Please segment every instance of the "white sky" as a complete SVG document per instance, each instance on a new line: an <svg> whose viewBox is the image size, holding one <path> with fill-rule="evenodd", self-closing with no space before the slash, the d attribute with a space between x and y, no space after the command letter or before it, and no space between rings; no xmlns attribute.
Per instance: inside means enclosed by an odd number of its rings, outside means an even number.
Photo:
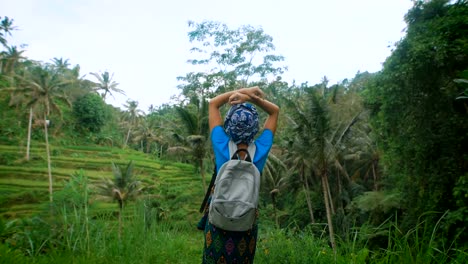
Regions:
<svg viewBox="0 0 468 264"><path fill-rule="evenodd" d="M146 111L151 103L155 106L170 102L171 95L179 94L177 77L197 69L185 62L192 57L188 51L192 46L187 35L189 29L187 21L201 22L205 20L223 22L233 29L245 24L263 28L266 34L271 35L276 49L275 54L284 56L289 70L283 77L288 81L318 83L324 75L334 84L346 78L353 78L358 71L380 71L382 63L390 54L392 45L403 37L405 25L403 17L412 5L411 0L289 0L285 1L267 0L240 0L234 1L214 0L25 0L0 0L0 16L13 18L18 29L8 40L11 45L28 44L25 55L30 59L48 62L54 57L68 59L72 65L80 64L82 74L87 74L87 78L92 79L88 72L110 71L127 95L108 99L108 103L120 106L128 99L138 101L141 109Z"/></svg>

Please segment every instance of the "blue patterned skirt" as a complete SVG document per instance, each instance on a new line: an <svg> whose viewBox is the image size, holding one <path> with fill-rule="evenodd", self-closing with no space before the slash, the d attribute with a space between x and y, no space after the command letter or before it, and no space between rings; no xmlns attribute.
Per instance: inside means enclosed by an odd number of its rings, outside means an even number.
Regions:
<svg viewBox="0 0 468 264"><path fill-rule="evenodd" d="M253 263L256 247L258 227L256 223L252 229L244 232L229 231L223 230L214 226L207 221L205 222L204 235L205 239L203 257L203 263L209 264L228 263Z"/></svg>

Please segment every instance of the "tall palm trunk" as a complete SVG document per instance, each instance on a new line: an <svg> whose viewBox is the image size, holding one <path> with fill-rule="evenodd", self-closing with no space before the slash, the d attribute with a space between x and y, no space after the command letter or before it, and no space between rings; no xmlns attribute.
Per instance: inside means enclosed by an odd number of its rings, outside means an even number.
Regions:
<svg viewBox="0 0 468 264"><path fill-rule="evenodd" d="M312 205L310 195L308 181L304 174L304 166L302 163L301 170L301 179L303 182L303 186L305 194L309 212L310 213L311 223L314 224L315 222Z"/></svg>
<svg viewBox="0 0 468 264"><path fill-rule="evenodd" d="M334 215L335 215L335 212L334 203L332 198L329 182L327 177L326 185L328 192L328 196L330 204L331 214Z"/></svg>
<svg viewBox="0 0 468 264"><path fill-rule="evenodd" d="M146 140L146 153L148 153L149 155L151 148L152 140Z"/></svg>
<svg viewBox="0 0 468 264"><path fill-rule="evenodd" d="M328 190L327 185L328 187L328 181L327 172L325 171L321 173L322 184L324 199L326 209L327 219L329 230L330 242L335 253L336 253L336 249L334 236L334 232L332 220L332 215L330 207L330 203L329 199Z"/></svg>
<svg viewBox="0 0 468 264"><path fill-rule="evenodd" d="M46 148L48 167L49 186L49 198L50 202L53 202L53 184L51 170L51 160L49 147L48 134L48 133L47 114L44 114L44 126L45 134Z"/></svg>
<svg viewBox="0 0 468 264"><path fill-rule="evenodd" d="M341 178L340 173L341 172L337 171L337 178L338 192L338 196L339 198L343 191L343 190ZM340 212L344 212L343 204L342 199L338 199L337 203L339 208L338 209L342 211Z"/></svg>
<svg viewBox="0 0 468 264"><path fill-rule="evenodd" d="M375 160L373 160L372 163L372 169L374 185L374 191L378 191L378 182L376 169L377 165Z"/></svg>
<svg viewBox="0 0 468 264"><path fill-rule="evenodd" d="M29 161L30 157L30 149L31 135L32 125L32 121L33 111L31 106L30 108L29 121L28 126L28 130L27 145L26 156L26 160Z"/></svg>
<svg viewBox="0 0 468 264"><path fill-rule="evenodd" d="M126 147L128 143L131 131L131 129L130 127L127 133L126 139L124 145L124 147Z"/></svg>

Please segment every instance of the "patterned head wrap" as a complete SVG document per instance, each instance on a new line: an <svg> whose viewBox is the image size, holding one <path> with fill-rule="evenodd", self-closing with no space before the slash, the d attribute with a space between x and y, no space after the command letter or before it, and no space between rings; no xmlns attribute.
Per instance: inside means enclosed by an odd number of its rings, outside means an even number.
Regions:
<svg viewBox="0 0 468 264"><path fill-rule="evenodd" d="M259 125L258 114L255 106L245 103L234 105L230 108L225 118L224 127L225 130L235 144L243 143L250 144L259 130Z"/></svg>

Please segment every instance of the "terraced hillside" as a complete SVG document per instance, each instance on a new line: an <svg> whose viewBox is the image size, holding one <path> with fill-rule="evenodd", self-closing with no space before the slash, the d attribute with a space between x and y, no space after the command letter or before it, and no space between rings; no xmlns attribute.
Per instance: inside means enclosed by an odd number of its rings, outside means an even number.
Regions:
<svg viewBox="0 0 468 264"><path fill-rule="evenodd" d="M134 173L145 185L152 186L150 195L164 213L164 218L182 221L195 222L199 216L198 208L203 196L201 177L195 172L193 166L187 164L167 162L156 160L146 154L132 150L125 150L107 147L69 146L51 146L52 172L54 183L54 190L59 190L74 172L82 170L88 178L91 186L104 178L113 177L111 163L126 165L132 159L134 163ZM47 161L44 145L34 144L36 146L31 149L31 161L24 160L25 148L16 146L0 145L0 216L8 219L29 216L44 210L48 200L48 184ZM101 213L103 209L117 211L117 206L111 202L105 202L95 199L91 199Z"/></svg>

